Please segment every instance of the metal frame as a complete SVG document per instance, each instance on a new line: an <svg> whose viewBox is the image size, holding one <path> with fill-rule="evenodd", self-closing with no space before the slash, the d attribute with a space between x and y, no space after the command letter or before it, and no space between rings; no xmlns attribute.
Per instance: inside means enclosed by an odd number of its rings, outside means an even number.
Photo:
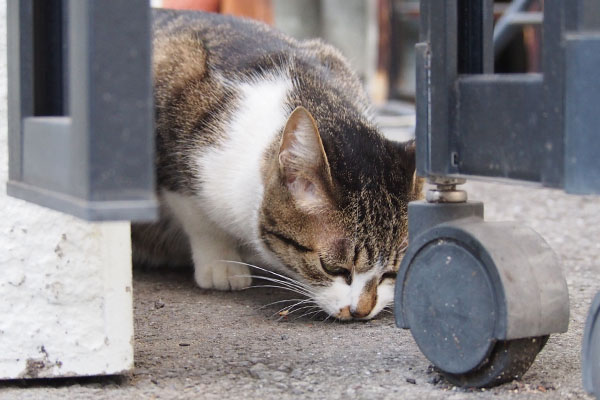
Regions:
<svg viewBox="0 0 600 400"><path fill-rule="evenodd" d="M590 180L591 170L600 175L600 157L591 157L590 149L600 149L600 138L594 131L599 118L590 105L600 103L600 80L582 73L600 70L600 60L597 49L600 44L600 3L596 0L546 0L544 8L542 61L543 74L493 74L492 0L439 2L434 0L421 0L421 42L417 46L417 169L420 176L478 176L524 180L541 183L546 186L559 187L575 193L600 193L600 179Z"/></svg>
<svg viewBox="0 0 600 400"><path fill-rule="evenodd" d="M9 171L8 194L89 220L151 220L157 217L157 205L154 192L154 162L153 111L151 65L151 18L148 0L108 1L78 0L9 0L7 18L8 40Z"/></svg>

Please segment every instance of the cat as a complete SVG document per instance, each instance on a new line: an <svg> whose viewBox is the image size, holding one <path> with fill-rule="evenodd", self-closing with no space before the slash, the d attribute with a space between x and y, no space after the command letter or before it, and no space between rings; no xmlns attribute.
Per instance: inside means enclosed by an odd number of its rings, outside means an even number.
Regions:
<svg viewBox="0 0 600 400"><path fill-rule="evenodd" d="M132 225L134 263L193 264L196 284L205 289L238 290L250 286L252 273L245 261L272 270L285 287L305 294L328 315L341 320L372 318L392 302L395 276L407 242L407 203L420 197L421 185L415 174L415 142L401 143L385 140L375 125L371 106L359 79L343 56L335 49L319 40L297 41L261 23L228 16L187 11L155 10L153 49L157 183L162 215L157 223Z"/></svg>

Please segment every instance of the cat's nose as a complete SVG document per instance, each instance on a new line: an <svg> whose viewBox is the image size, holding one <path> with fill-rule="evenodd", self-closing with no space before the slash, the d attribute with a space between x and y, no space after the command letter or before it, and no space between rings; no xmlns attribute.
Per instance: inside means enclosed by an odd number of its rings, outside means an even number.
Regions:
<svg viewBox="0 0 600 400"><path fill-rule="evenodd" d="M364 318L370 313L370 310L358 309L350 309L350 314L352 317L357 319Z"/></svg>

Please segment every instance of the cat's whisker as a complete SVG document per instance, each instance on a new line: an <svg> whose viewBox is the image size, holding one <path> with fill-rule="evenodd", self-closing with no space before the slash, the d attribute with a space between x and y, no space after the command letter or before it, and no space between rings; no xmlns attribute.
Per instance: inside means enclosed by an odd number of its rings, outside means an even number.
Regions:
<svg viewBox="0 0 600 400"><path fill-rule="evenodd" d="M249 277L255 279L262 279L273 283L277 285L256 285L250 286L244 289L259 288L276 288L285 290L306 296L308 298L287 306L276 312L273 316L288 310L290 310L285 316L289 315L291 313L310 307L318 308L317 312L322 311L318 303L319 296L310 286L292 278L266 269L252 264L237 261L219 260L221 262L233 263L247 266L271 274L280 278L278 279L272 277L259 275L236 275L236 277ZM271 303L260 308L262 309L274 304L279 304L283 302L300 300L301 299L290 300L286 299ZM310 302L314 304L314 305L293 309L299 305Z"/></svg>
<svg viewBox="0 0 600 400"><path fill-rule="evenodd" d="M401 246L398 250L399 253L405 253L409 245L408 240L408 238L405 238L401 244L400 246Z"/></svg>
<svg viewBox="0 0 600 400"><path fill-rule="evenodd" d="M311 317L310 318L311 320L317 317L317 315L322 314L326 314L328 316L330 315L328 314L324 311L322 309L320 313L317 313ZM320 321L322 322L325 320Z"/></svg>
<svg viewBox="0 0 600 400"><path fill-rule="evenodd" d="M386 311L392 313L392 314L394 313L394 309L393 305L387 305L389 306L385 306L382 310L382 311Z"/></svg>
<svg viewBox="0 0 600 400"><path fill-rule="evenodd" d="M278 321L289 316L291 314L304 309L311 308L311 309L315 307L316 306L310 305L302 307L301 307L288 312L281 316L278 320Z"/></svg>
<svg viewBox="0 0 600 400"><path fill-rule="evenodd" d="M303 307L300 307L293 309L290 308L289 312L286 314L289 315L296 312L297 311L304 310L308 308L313 309L319 307L313 303ZM297 305L299 305L298 303Z"/></svg>
<svg viewBox="0 0 600 400"><path fill-rule="evenodd" d="M276 304L283 303L283 302L300 301L304 299L285 299L283 300L275 301L262 306L259 308L257 309L261 310Z"/></svg>
<svg viewBox="0 0 600 400"><path fill-rule="evenodd" d="M290 311L293 307L309 302L315 303L311 300L309 299L305 299L307 300L300 301L291 305L286 306L273 314L273 316L280 314L285 312L289 313L289 309Z"/></svg>
<svg viewBox="0 0 600 400"><path fill-rule="evenodd" d="M308 309L314 310L313 309L317 307L313 305L308 305L306 306L297 308L289 312L288 312L286 316L292 315L291 314L301 310Z"/></svg>
<svg viewBox="0 0 600 400"><path fill-rule="evenodd" d="M314 318L315 318L320 314L325 312L322 310L318 310L318 312L317 312L313 315L311 316L310 320L314 320Z"/></svg>
<svg viewBox="0 0 600 400"><path fill-rule="evenodd" d="M311 310L316 309L315 313L322 312L321 308L315 300L311 298L305 299L294 299L298 301L296 303L286 306L274 313L272 316L279 315L282 317L286 317L291 314L299 310L310 308ZM308 304L307 306L294 309L296 307L303 304ZM291 301L289 300L283 300L273 303L280 303L286 301ZM314 312L310 311L309 314ZM284 315L280 314L284 313Z"/></svg>
<svg viewBox="0 0 600 400"><path fill-rule="evenodd" d="M271 315L271 318L276 317L274 316L279 315L279 318L276 320L279 320L286 317L289 313L289 310L293 307L299 304L297 303L293 304L293 305L285 307L276 312Z"/></svg>
<svg viewBox="0 0 600 400"><path fill-rule="evenodd" d="M305 288L306 289L312 289L307 285L299 281L292 278L269 270L255 265L239 261L219 260L220 262L224 262L237 264L244 265L249 267L254 268L259 270L276 276L290 282L301 286Z"/></svg>
<svg viewBox="0 0 600 400"><path fill-rule="evenodd" d="M314 296L314 294L312 293L307 292L305 289L285 284L284 283L277 280L271 279L264 279L264 280L272 282L276 284L279 284L281 286L276 286L283 289L288 289L297 293L301 294L305 296L310 297ZM243 276L244 277L251 277L253 276L247 275ZM255 286L253 287L257 287L259 286Z"/></svg>
<svg viewBox="0 0 600 400"><path fill-rule="evenodd" d="M311 319L320 312L322 311L320 308L315 311L312 310L305 313L299 316L295 317L292 321L295 321L301 318L309 315L313 315L313 317L311 317Z"/></svg>
<svg viewBox="0 0 600 400"><path fill-rule="evenodd" d="M303 286L293 284L289 282L269 277L266 277L258 275L236 275L236 277L247 277L265 280L270 281L275 283L279 283L288 287L291 287L308 292L312 295L316 295L317 294L313 291L308 289Z"/></svg>
<svg viewBox="0 0 600 400"><path fill-rule="evenodd" d="M274 273L271 273L278 277L282 278L282 282L286 282L292 285L295 285L303 288L307 290L312 291L312 287L309 285L305 284L302 282L295 279L278 274ZM256 275L256 277L259 277L264 278L264 276Z"/></svg>
<svg viewBox="0 0 600 400"><path fill-rule="evenodd" d="M283 286L273 285L254 285L241 289L245 290L257 288L273 288L286 290L295 293L309 297L311 297L306 293L298 290Z"/></svg>

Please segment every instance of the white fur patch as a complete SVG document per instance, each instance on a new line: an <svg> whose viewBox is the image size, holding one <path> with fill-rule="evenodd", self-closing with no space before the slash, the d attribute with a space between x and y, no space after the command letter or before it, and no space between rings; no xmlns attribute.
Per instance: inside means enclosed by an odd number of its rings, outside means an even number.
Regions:
<svg viewBox="0 0 600 400"><path fill-rule="evenodd" d="M164 191L162 195L166 203L180 222L189 239L194 265L194 276L199 287L207 289L232 290L239 290L249 286L251 282L250 272L247 266L237 263L226 263L221 260L239 262L240 258L235 241L230 235L224 232L211 222L205 215L199 205L196 197L182 195L174 192Z"/></svg>
<svg viewBox="0 0 600 400"><path fill-rule="evenodd" d="M262 201L264 186L260 169L265 151L285 124L289 114L285 107L285 100L292 87L292 83L288 76L280 76L269 79L239 85L240 99L237 111L233 112L234 118L225 129L226 137L222 144L199 156L197 160L203 178L201 195L204 209L208 216L231 235L245 242L256 245L255 241L258 236L258 212Z"/></svg>
<svg viewBox="0 0 600 400"><path fill-rule="evenodd" d="M371 318L378 314L382 309L391 304L394 300L394 280L388 279L382 283L378 286L377 297L377 302L375 306L370 313L366 318L367 319Z"/></svg>
<svg viewBox="0 0 600 400"><path fill-rule="evenodd" d="M347 284L343 278L336 278L330 287L321 288L316 299L321 308L330 315L336 316L340 311L340 310L350 305L351 293L351 286Z"/></svg>

